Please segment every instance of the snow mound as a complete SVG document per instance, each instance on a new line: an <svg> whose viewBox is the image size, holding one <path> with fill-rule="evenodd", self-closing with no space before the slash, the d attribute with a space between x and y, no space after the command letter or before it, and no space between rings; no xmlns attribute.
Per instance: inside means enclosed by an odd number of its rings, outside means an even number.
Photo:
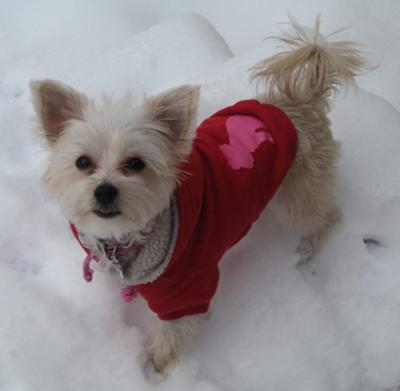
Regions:
<svg viewBox="0 0 400 391"><path fill-rule="evenodd" d="M143 93L157 91L190 81L194 78L202 75L223 63L233 55L223 39L212 26L211 24L199 15L193 14L174 19L155 26L129 40L121 47L96 57L79 66L76 70L67 74L65 80L70 83L78 85L90 94L99 94L105 92L120 93L129 89L141 98Z"/></svg>

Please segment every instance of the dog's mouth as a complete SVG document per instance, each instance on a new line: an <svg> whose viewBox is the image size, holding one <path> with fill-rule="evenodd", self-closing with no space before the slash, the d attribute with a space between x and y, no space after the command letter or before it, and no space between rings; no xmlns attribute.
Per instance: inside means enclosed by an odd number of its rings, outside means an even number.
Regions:
<svg viewBox="0 0 400 391"><path fill-rule="evenodd" d="M116 208L100 207L98 208L93 210L93 211L98 217L105 218L112 218L121 214L121 212L120 211L115 209Z"/></svg>

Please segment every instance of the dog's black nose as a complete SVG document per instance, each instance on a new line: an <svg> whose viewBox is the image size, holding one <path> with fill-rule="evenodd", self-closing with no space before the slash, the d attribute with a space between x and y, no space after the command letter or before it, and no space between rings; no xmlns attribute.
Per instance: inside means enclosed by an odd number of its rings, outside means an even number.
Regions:
<svg viewBox="0 0 400 391"><path fill-rule="evenodd" d="M105 205L111 204L114 201L118 194L118 192L117 188L110 184L105 183L97 187L94 193L94 195L96 199L100 204Z"/></svg>

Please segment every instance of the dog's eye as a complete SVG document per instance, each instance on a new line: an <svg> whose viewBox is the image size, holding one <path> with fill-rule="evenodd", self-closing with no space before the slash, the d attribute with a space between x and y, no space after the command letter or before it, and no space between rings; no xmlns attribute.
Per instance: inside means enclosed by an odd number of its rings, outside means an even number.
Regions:
<svg viewBox="0 0 400 391"><path fill-rule="evenodd" d="M83 170L91 167L92 166L92 162L90 160L87 156L81 156L76 160L75 164L78 169Z"/></svg>
<svg viewBox="0 0 400 391"><path fill-rule="evenodd" d="M128 160L127 161L125 165L126 168L133 171L138 172L142 171L145 167L145 163L139 158L135 157Z"/></svg>

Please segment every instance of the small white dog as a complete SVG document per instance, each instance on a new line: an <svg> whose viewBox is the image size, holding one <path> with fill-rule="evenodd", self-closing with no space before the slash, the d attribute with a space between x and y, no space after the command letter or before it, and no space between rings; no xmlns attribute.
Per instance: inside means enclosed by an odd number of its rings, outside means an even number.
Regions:
<svg viewBox="0 0 400 391"><path fill-rule="evenodd" d="M343 83L351 81L365 66L364 60L350 42L329 43L319 34L319 21L312 37L293 20L293 34L285 33L281 39L291 49L263 61L253 68L252 76L263 83L265 93L254 100L243 101L222 110L204 121L197 130L193 129L199 96L199 87L185 85L146 99L140 106L134 107L128 98L116 103L106 99L100 107L79 92L58 82L49 80L31 82L31 87L41 133L50 148L50 157L43 178L48 193L71 223L72 230L86 252L85 277L91 279L90 261L94 260L118 272L124 287L123 296L128 301L138 292L148 301L150 308L160 317L159 328L150 336L149 361L158 372L165 373L175 364L208 307L218 283L218 263L224 252L243 236L271 199L285 207L289 224L300 228L304 234L299 250L302 262L310 259L330 227L341 218L335 199L335 176L339 145L333 139L327 114L331 104L329 99L333 91Z"/></svg>

